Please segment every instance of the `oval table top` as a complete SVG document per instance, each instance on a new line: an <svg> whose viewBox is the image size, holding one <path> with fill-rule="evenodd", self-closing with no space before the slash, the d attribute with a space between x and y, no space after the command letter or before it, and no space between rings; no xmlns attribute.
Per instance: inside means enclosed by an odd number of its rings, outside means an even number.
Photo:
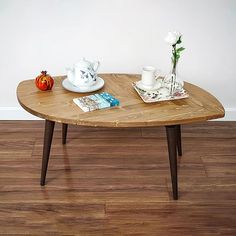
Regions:
<svg viewBox="0 0 236 236"><path fill-rule="evenodd" d="M34 80L26 80L21 82L17 88L17 98L22 107L30 113L41 118L61 123L72 124L87 126L114 127L139 127L162 126L191 123L224 117L224 108L216 98L206 91L192 84L185 82L184 88L188 92L189 97L184 99L169 101L165 101L154 103L144 103L132 86L132 82L142 79L140 75L120 74L100 74L99 76L104 79L105 85L102 89L94 93L99 93L104 91L110 93L120 101L120 106L88 112L84 112L73 102L73 98L84 96L92 93L76 93L65 90L62 86L62 81L67 77L63 76L54 77L55 81L54 88L50 91L40 91L35 85Z"/></svg>

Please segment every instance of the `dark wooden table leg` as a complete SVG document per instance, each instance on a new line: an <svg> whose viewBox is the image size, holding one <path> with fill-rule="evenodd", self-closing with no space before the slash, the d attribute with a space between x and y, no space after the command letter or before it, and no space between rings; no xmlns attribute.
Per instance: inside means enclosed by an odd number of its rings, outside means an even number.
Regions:
<svg viewBox="0 0 236 236"><path fill-rule="evenodd" d="M62 127L62 144L66 144L67 133L68 125L69 124L64 124L63 122Z"/></svg>
<svg viewBox="0 0 236 236"><path fill-rule="evenodd" d="M177 169L177 151L176 144L177 146L176 131L176 126L174 125L172 126L166 126L167 141L168 145L169 159L171 176L172 184L172 189L174 201L178 199L178 188Z"/></svg>
<svg viewBox="0 0 236 236"><path fill-rule="evenodd" d="M178 156L182 156L182 149L181 134L181 126L180 125L176 125L176 132L177 146Z"/></svg>
<svg viewBox="0 0 236 236"><path fill-rule="evenodd" d="M42 162L41 176L41 180L40 182L41 186L44 186L45 184L45 182L47 170L49 158L50 153L51 145L53 134L55 123L54 121L45 120L45 124L44 139L43 153Z"/></svg>

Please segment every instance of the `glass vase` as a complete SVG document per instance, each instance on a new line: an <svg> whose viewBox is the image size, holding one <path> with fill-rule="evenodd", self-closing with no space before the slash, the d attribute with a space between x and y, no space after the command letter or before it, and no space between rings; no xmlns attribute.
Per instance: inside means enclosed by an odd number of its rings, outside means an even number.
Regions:
<svg viewBox="0 0 236 236"><path fill-rule="evenodd" d="M172 62L171 71L165 77L163 81L163 85L162 86L167 88L171 97L175 96L175 94L183 89L184 82L179 78L179 76L177 68L177 61L174 65L173 60Z"/></svg>

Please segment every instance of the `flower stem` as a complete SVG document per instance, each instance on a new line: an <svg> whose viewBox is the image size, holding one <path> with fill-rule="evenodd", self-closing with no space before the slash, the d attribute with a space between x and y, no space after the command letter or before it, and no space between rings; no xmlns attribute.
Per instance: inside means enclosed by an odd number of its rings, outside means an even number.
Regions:
<svg viewBox="0 0 236 236"><path fill-rule="evenodd" d="M177 58L176 45L177 44L173 45L172 54L173 54L172 61L173 65L172 72L174 75L176 71Z"/></svg>

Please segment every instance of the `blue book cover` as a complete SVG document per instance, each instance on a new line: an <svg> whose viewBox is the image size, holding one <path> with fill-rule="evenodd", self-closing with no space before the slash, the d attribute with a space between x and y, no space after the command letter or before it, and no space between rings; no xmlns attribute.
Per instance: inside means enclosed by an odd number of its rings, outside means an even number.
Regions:
<svg viewBox="0 0 236 236"><path fill-rule="evenodd" d="M100 94L96 94L82 97L76 98L73 99L73 102L77 105L85 112L93 111L96 110L110 107L119 105L119 101L111 95L108 93L102 93Z"/></svg>

